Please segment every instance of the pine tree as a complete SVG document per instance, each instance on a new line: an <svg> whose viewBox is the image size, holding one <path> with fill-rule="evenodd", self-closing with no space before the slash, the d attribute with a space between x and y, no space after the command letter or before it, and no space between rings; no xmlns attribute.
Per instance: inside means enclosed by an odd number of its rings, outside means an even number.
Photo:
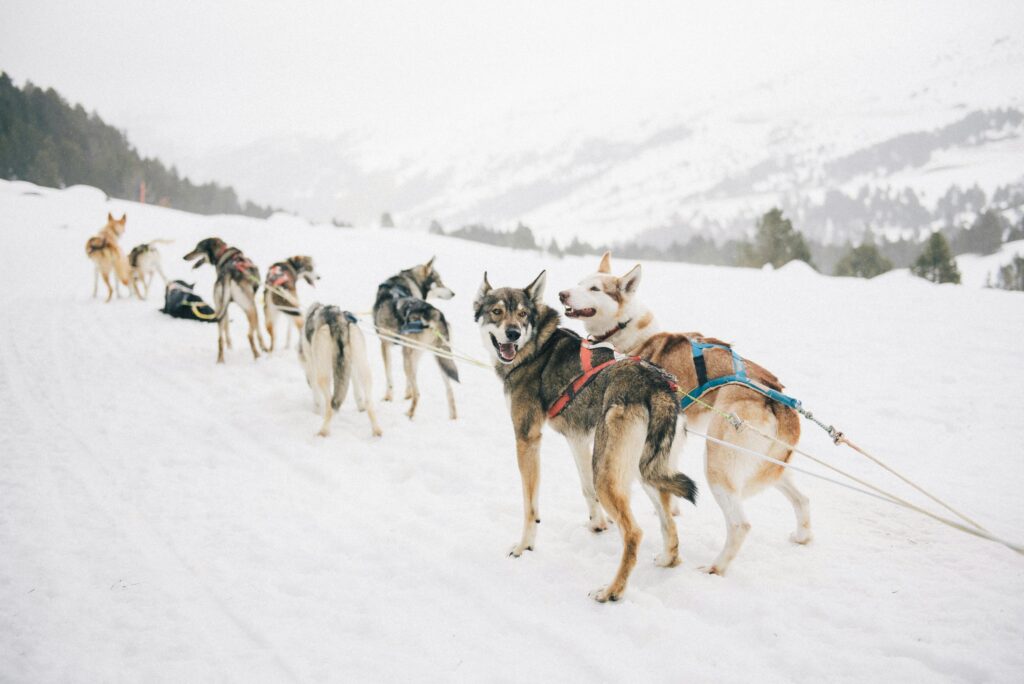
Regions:
<svg viewBox="0 0 1024 684"><path fill-rule="evenodd" d="M389 212L385 212L381 215L380 222L380 228L394 228L395 226L394 220Z"/></svg>
<svg viewBox="0 0 1024 684"><path fill-rule="evenodd" d="M443 227L436 219L431 221L428 230L429 234L441 235L445 234Z"/></svg>
<svg viewBox="0 0 1024 684"><path fill-rule="evenodd" d="M961 243L962 252L976 253L985 255L995 253L1003 242L1003 236L1007 228L1007 221L997 212L991 209L980 214L970 228L962 234Z"/></svg>
<svg viewBox="0 0 1024 684"><path fill-rule="evenodd" d="M1018 254L1014 256L1010 263L1001 267L997 273L995 281L991 286L1000 289L1016 291L1024 291L1024 257Z"/></svg>
<svg viewBox="0 0 1024 684"><path fill-rule="evenodd" d="M923 250L911 268L913 274L936 283L960 283L960 273L950 251L948 243L941 232L933 232L929 238Z"/></svg>
<svg viewBox="0 0 1024 684"><path fill-rule="evenodd" d="M774 268L778 268L793 260L801 260L813 266L809 249L802 235L794 229L790 220L784 217L780 209L774 207L759 220L753 244L747 243L741 248L740 257L741 265L759 267L770 263Z"/></svg>
<svg viewBox="0 0 1024 684"><path fill-rule="evenodd" d="M892 262L885 258L871 239L870 235L867 235L863 243L855 248L851 247L847 253L843 256L837 264L834 272L836 276L849 276L865 278L869 279L892 269Z"/></svg>

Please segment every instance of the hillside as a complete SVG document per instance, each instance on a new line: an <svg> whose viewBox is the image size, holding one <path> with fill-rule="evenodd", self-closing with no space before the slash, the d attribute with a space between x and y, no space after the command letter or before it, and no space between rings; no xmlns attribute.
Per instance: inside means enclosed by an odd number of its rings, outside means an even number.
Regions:
<svg viewBox="0 0 1024 684"><path fill-rule="evenodd" d="M216 367L214 327L167 318L156 301L91 299L92 269L81 248L109 212L128 215L125 246L162 236L176 241L161 248L169 277L197 278L199 292L211 291L213 270L190 271L180 256L211 233L239 246L262 268L294 252L314 255L322 278L316 291L301 285L300 295L364 312L383 278L432 256L456 298L442 303L457 348L484 357L469 307L485 268L494 284L522 284L549 268L547 299L595 267L595 258L552 258L421 233L310 225L293 217L202 216L107 198L95 188L52 189L0 181L0 248L8 256L3 313L8 329L0 348L0 549L0 678L16 681L378 680L459 681L529 680L778 682L827 680L1013 682L1023 669L1024 577L1020 556L882 503L798 474L797 481L810 498L816 540L805 548L787 543L793 515L784 498L768 491L747 504L753 530L727 578L701 574L725 538L721 514L707 491L679 519L683 566L667 571L650 562L659 546L656 517L638 490L633 507L646 534L630 587L619 604L596 605L586 593L608 579L622 547L614 533L589 533L575 469L563 439L547 433L542 447L541 526L536 550L516 561L505 556L519 532L521 495L507 410L499 383L491 372L462 365L458 422L448 422L436 368L421 365L424 399L415 422L404 418L402 404L378 406L384 435L376 440L350 402L341 408L329 439L313 436L319 424L293 348L254 362L243 346L241 314L232 313L236 346ZM1024 384L1024 318L1019 295L967 287L935 286L898 271L867 280L821 277L797 262L775 271L646 262L640 294L657 312L664 328L718 334L783 378L791 394L1001 535L1020 536ZM804 448L881 483L879 472L806 424ZM700 439L691 437L681 467L704 487ZM370 343L376 395L383 393L380 356Z"/></svg>
<svg viewBox="0 0 1024 684"><path fill-rule="evenodd" d="M143 193L149 202L203 214L240 214L262 217L270 215L271 209L240 200L234 189L211 182L196 184L180 174L174 166L167 167L157 159L141 157L123 132L105 123L96 112L87 113L81 105L71 105L52 89L43 90L29 83L20 89L5 72L0 71L0 179L24 180L52 187L64 187L83 184L98 187L112 197L138 199Z"/></svg>
<svg viewBox="0 0 1024 684"><path fill-rule="evenodd" d="M892 237L917 235L950 222L970 221L981 203L1015 208L1007 217L1020 220L1024 173L1017 161L1024 153L1024 94L1019 76L1024 70L1024 38L995 25L985 32L925 45L886 44L886 59L866 62L857 54L793 68L764 81L718 84L713 93L687 88L683 76L669 69L660 78L666 92L660 105L616 101L612 91L583 117L567 102L529 102L509 116L469 126L441 127L425 142L354 130L329 138L283 135L236 149L193 154L189 165L212 177L230 177L245 191L322 221L335 216L367 224L389 210L403 226L424 230L435 219L448 229L480 223L511 230L521 220L546 240L556 236L563 245L575 236L592 243L606 243L638 237L661 247L699 233L722 240L752 229L755 218L772 206L783 206L809 238L836 243L859 239L866 226Z"/></svg>

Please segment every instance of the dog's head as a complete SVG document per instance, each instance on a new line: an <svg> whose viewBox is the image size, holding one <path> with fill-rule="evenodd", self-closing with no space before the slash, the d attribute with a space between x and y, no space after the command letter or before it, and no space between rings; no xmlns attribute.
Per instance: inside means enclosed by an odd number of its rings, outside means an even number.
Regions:
<svg viewBox="0 0 1024 684"><path fill-rule="evenodd" d="M601 332L614 326L636 292L641 279L641 265L637 265L622 277L611 275L610 252L606 252L601 259L597 272L583 279L577 286L559 292L559 299L564 307L566 317L582 319L589 333Z"/></svg>
<svg viewBox="0 0 1024 684"><path fill-rule="evenodd" d="M298 255L289 258L288 262L295 271L297 275L306 280L308 284L315 287L316 282L321 278L315 269L313 258L309 256Z"/></svg>
<svg viewBox="0 0 1024 684"><path fill-rule="evenodd" d="M443 299L451 299L454 295L453 291L444 285L438 272L433 268L434 257L425 263L404 271L417 285L423 294L424 299L434 298Z"/></svg>
<svg viewBox="0 0 1024 684"><path fill-rule="evenodd" d="M110 232L119 238L125 232L126 226L126 213L124 213L120 219L115 219L113 215L108 211L107 222L101 232Z"/></svg>
<svg viewBox="0 0 1024 684"><path fill-rule="evenodd" d="M194 250L184 256L183 259L187 261L194 261L193 269L198 268L205 263L216 264L217 255L223 252L226 247L226 243L221 239L214 237L209 237L198 242Z"/></svg>
<svg viewBox="0 0 1024 684"><path fill-rule="evenodd" d="M524 288L491 288L485 272L483 281L474 301L474 318L478 323L485 346L490 350L495 360L503 364L512 364L522 348L535 337L541 310L545 308L543 301L546 272L542 271L535 280Z"/></svg>

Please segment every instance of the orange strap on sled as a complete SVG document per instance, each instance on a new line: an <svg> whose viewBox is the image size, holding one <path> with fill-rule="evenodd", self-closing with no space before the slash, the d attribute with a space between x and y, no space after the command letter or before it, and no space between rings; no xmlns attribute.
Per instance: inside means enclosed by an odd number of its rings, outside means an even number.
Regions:
<svg viewBox="0 0 1024 684"><path fill-rule="evenodd" d="M547 414L549 419L554 418L560 414L566 407L601 371L623 359L614 357L596 366L592 366L592 350L585 342L581 342L580 349L580 358L582 374L575 379L558 399L548 410ZM639 357L625 357L633 360Z"/></svg>

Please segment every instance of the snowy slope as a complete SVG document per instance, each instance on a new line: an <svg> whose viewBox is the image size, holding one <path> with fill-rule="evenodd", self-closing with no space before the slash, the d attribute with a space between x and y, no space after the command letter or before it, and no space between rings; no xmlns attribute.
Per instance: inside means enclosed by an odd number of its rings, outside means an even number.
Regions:
<svg viewBox="0 0 1024 684"><path fill-rule="evenodd" d="M474 222L510 229L523 220L545 239L556 237L564 244L576 235L596 245L620 241L653 229L672 228L680 241L699 230L735 235L771 206L836 188L855 198L860 187L914 190L929 209L952 185L979 186L990 195L998 186L1021 181L1019 156L1024 125L996 127L975 139L951 141L921 158L913 140L894 152L914 159L908 167L862 169L851 177L833 168L853 156L907 136L928 135L977 111L1024 107L1020 75L1024 67L1024 39L995 24L980 32L938 39L924 46L899 40L881 47L868 38L841 58L831 53L763 80L738 79L710 86L693 83L687 69L669 70L659 79L665 92L659 101L617 102L611 89L584 112L573 102L526 103L510 114L467 125L453 121L420 138L406 139L389 130L347 131L333 139L295 135L260 140L242 148L200 152L181 162L199 176L228 180L245 195L321 219L336 217L370 223L389 210L404 227L423 229L435 218L449 229ZM846 239L807 224L800 227L817 238ZM936 26L915 25L915 32L938 31ZM865 222L856 221L856 239Z"/></svg>
<svg viewBox="0 0 1024 684"><path fill-rule="evenodd" d="M368 308L379 280L432 254L456 298L441 304L452 324L455 346L483 357L469 310L483 268L493 283L524 284L546 267L552 292L593 269L591 259L549 259L411 232L308 226L293 218L202 217L114 200L86 187L61 191L0 182L0 245L6 257L0 376L0 681L501 681L585 679L595 681L1018 681L1024 665L1024 560L1004 549L819 481L797 477L811 502L816 541L804 548L788 544L792 512L773 491L749 502L753 531L727 579L699 574L725 539L721 514L707 495L679 521L684 566L666 571L650 562L659 545L656 518L643 496L633 506L647 534L629 590L618 605L596 605L585 594L609 579L621 548L617 536L589 534L571 455L553 433L544 442L538 549L515 561L504 555L519 533L520 490L507 414L498 381L489 373L463 365L457 423L446 420L441 383L428 363L421 368L426 401L412 423L397 405L380 405L383 438L375 440L351 403L343 407L327 440L313 436L319 424L292 349L255 362L243 348L241 316L233 314L236 346L222 367L215 366L215 329L158 314L159 302L91 300L91 266L81 252L107 212L128 211L127 245L162 236L177 240L163 249L167 274L197 278L208 293L213 271L187 272L180 256L202 237L218 233L262 266L292 253L313 254L323 278L317 291L299 289L305 303L316 297L358 311ZM795 264L774 272L649 263L640 292L668 329L701 330L735 341L741 352L773 369L815 411L976 516L993 531L1020 540L1024 380L1024 311L1019 294L929 284L897 271L869 281L821 277ZM875 472L807 426L804 446L862 474ZM682 466L703 485L699 439L692 440ZM382 393L380 354L372 353L377 397Z"/></svg>

